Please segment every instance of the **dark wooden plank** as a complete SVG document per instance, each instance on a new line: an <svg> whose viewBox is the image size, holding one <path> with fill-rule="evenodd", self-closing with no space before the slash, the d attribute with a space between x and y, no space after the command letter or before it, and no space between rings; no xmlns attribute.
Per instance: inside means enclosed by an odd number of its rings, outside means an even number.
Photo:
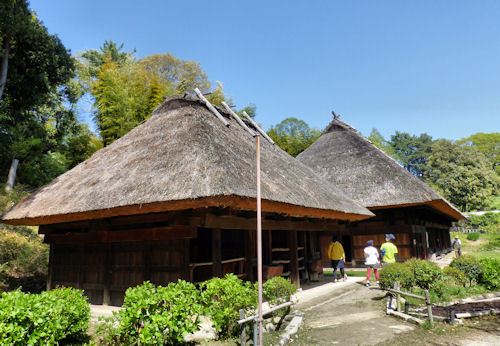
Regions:
<svg viewBox="0 0 500 346"><path fill-rule="evenodd" d="M300 288L300 281L298 260L297 231L291 231L287 233L287 238L288 245L290 249L290 275L291 281L295 284L297 288Z"/></svg>
<svg viewBox="0 0 500 346"><path fill-rule="evenodd" d="M54 276L54 253L55 253L54 249L56 245L52 244L50 244L49 253L49 254L48 275L47 280L46 290L48 291L52 289L53 280Z"/></svg>
<svg viewBox="0 0 500 346"><path fill-rule="evenodd" d="M110 290L112 274L111 263L112 259L111 246L111 244L107 244L106 248L105 246L106 251L105 256L105 266L104 279L103 300L103 305L109 305L110 303Z"/></svg>
<svg viewBox="0 0 500 346"><path fill-rule="evenodd" d="M217 228L213 229L212 230L212 260L213 264L212 268L214 277L222 277L222 265L221 260L222 262L221 235L221 229Z"/></svg>

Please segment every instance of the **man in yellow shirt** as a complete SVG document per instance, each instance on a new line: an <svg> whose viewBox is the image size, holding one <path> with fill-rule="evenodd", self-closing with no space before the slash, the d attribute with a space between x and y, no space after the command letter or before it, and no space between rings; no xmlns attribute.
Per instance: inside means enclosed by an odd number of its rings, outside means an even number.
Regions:
<svg viewBox="0 0 500 346"><path fill-rule="evenodd" d="M392 234L387 234L385 235L386 239L386 242L381 245L381 252L383 256L382 260L383 264L382 265L393 263L395 263L397 259L397 255L398 251L397 247L390 241L395 240L395 236Z"/></svg>
<svg viewBox="0 0 500 346"><path fill-rule="evenodd" d="M337 280L337 269L340 269L341 275L345 282L346 278L347 280L347 275L345 275L344 270L345 254L344 249L342 245L338 240L338 238L334 236L332 240L334 240L330 244L328 252L328 256L332 263L334 282Z"/></svg>

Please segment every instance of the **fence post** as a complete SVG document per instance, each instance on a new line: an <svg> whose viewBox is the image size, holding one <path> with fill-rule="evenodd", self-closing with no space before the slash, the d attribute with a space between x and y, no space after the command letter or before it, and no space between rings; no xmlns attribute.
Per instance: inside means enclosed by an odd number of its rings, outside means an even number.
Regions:
<svg viewBox="0 0 500 346"><path fill-rule="evenodd" d="M244 346L246 345L246 332L245 325L243 322L241 325L241 345ZM240 319L241 319L245 318L243 309L239 309L239 315Z"/></svg>
<svg viewBox="0 0 500 346"><path fill-rule="evenodd" d="M432 307L430 299L429 292L428 290L425 290L426 305L427 305L428 316L431 326L433 323Z"/></svg>
<svg viewBox="0 0 500 346"><path fill-rule="evenodd" d="M258 345L258 321L257 323L258 316L257 316L254 322L253 327L253 343L254 345Z"/></svg>
<svg viewBox="0 0 500 346"><path fill-rule="evenodd" d="M400 312L401 310L401 297L399 293L397 293L396 296L396 311ZM396 281L394 284L394 289L400 291L400 282Z"/></svg>
<svg viewBox="0 0 500 346"><path fill-rule="evenodd" d="M451 306L449 310L450 314L450 323L453 324L455 323L455 307L453 306Z"/></svg>

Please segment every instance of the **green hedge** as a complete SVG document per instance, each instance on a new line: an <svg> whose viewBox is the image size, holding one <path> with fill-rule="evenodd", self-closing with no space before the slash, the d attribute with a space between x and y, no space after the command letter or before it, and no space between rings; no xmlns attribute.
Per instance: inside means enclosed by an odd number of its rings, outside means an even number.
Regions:
<svg viewBox="0 0 500 346"><path fill-rule="evenodd" d="M468 240L477 241L479 239L480 235L480 233L478 232L472 232L467 234L467 238Z"/></svg>
<svg viewBox="0 0 500 346"><path fill-rule="evenodd" d="M480 283L481 278L483 274L483 267L480 261L472 256L465 255L459 257L455 259L451 262L450 267L456 268L462 271L465 275L469 281L470 286L472 286L473 282Z"/></svg>
<svg viewBox="0 0 500 346"><path fill-rule="evenodd" d="M214 278L200 284L201 294L201 302L206 307L206 311L213 323L219 334L219 337L224 338L238 335L240 328L237 322L239 319L239 309L247 310L256 308L258 297L256 285L249 282L244 282L232 274L227 274L224 279L220 278Z"/></svg>
<svg viewBox="0 0 500 346"><path fill-rule="evenodd" d="M415 280L414 273L408 265L404 263L394 263L384 266L382 270L381 270L379 283L381 288L384 289L393 288L396 281L400 282L402 287L408 289L412 288L415 284Z"/></svg>
<svg viewBox="0 0 500 346"><path fill-rule="evenodd" d="M480 283L488 289L493 290L500 289L500 260L496 259L488 258L484 258L480 260L483 271L482 275L480 279Z"/></svg>
<svg viewBox="0 0 500 346"><path fill-rule="evenodd" d="M39 294L26 294L18 290L2 294L0 300L0 345L41 345L62 343L80 342L85 339L90 317L90 309L85 296L83 296L82 291L70 288L61 288Z"/></svg>
<svg viewBox="0 0 500 346"><path fill-rule="evenodd" d="M416 285L423 289L429 289L434 284L439 281L443 278L443 273L439 266L434 263L430 262L426 260L420 260L414 259L406 262L405 265L409 266L413 273Z"/></svg>

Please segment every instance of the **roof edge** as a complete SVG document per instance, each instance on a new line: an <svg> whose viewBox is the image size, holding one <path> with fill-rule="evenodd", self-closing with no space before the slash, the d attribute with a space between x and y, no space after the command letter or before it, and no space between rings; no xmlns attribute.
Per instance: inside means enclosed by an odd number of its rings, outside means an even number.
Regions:
<svg viewBox="0 0 500 346"><path fill-rule="evenodd" d="M206 197L195 199L158 202L123 206L106 209L88 211L73 213L11 219L4 219L8 212L2 215L1 222L13 225L24 225L33 226L89 220L94 219L135 215L157 212L162 212L213 207L232 207L236 209L245 210L256 211L256 199L252 198L236 196L217 196L215 197ZM291 216L321 218L342 220L357 221L372 217L374 214L368 210L366 214L359 214L349 213L328 209L322 209L295 205L287 203L266 200L262 200L262 211L286 214Z"/></svg>
<svg viewBox="0 0 500 346"><path fill-rule="evenodd" d="M376 206L365 206L370 210L385 209L405 207L410 207L414 206L425 205L430 206L437 210L454 219L457 221L460 220L464 220L466 217L458 210L450 204L445 201L446 200L439 199L423 202L412 203Z"/></svg>

